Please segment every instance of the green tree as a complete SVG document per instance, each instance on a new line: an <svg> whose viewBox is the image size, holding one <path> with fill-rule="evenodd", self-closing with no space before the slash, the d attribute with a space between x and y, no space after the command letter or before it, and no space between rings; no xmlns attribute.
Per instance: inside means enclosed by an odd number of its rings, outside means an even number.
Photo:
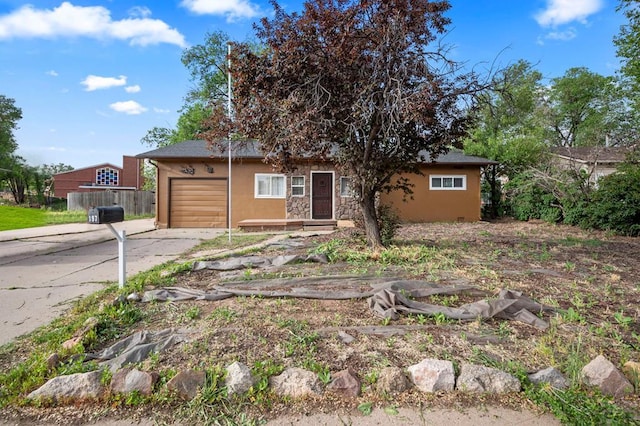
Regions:
<svg viewBox="0 0 640 426"><path fill-rule="evenodd" d="M622 65L621 72L631 81L635 94L640 93L640 1L636 0L621 0L619 5L618 10L623 12L628 22L620 27L620 32L614 39L614 43L617 48L617 55L622 61Z"/></svg>
<svg viewBox="0 0 640 426"><path fill-rule="evenodd" d="M246 43L234 45L232 52L232 71L234 78L234 127L224 129L224 110L216 109L210 123L209 141L233 132L259 140L268 159L275 167L285 170L294 166L293 159L304 154L324 159L331 153L332 160L343 173L350 175L362 215L368 242L373 249L382 247L375 200L380 192L399 188L408 190L406 183L392 181L393 175L417 172L421 153L428 152L435 157L460 140L464 132L467 118L464 101L480 87L476 75L462 72L461 65L447 57L446 50L436 42L446 31L450 21L444 14L451 7L447 1L407 0L377 0L356 2L339 0L315 0L306 2L302 13L287 14L277 2L272 2L275 12L272 19L265 18L257 28L257 38L266 48L258 53Z"/></svg>
<svg viewBox="0 0 640 426"><path fill-rule="evenodd" d="M586 146L621 145L628 143L629 130L624 123L630 124L624 119L630 112L628 102L618 80L613 77L606 77L592 72L585 68L571 68L561 77L551 79L551 84L542 98L544 107L541 113L546 117L549 131L547 138L551 146L575 147Z"/></svg>
<svg viewBox="0 0 640 426"><path fill-rule="evenodd" d="M17 123L22 117L22 110L15 105L15 100L0 94L0 169L11 169L12 155L18 147L18 145L15 139L14 133L18 128Z"/></svg>
<svg viewBox="0 0 640 426"><path fill-rule="evenodd" d="M515 176L540 162L546 147L544 140L544 129L540 124L538 115L539 95L542 89L542 74L534 69L528 61L519 61L498 73L494 86L479 97L479 107L474 119L474 125L464 143L465 152L494 160L500 164L484 169L484 180L488 186L490 198L486 214L494 219L503 213L501 180L514 180Z"/></svg>
<svg viewBox="0 0 640 426"><path fill-rule="evenodd" d="M29 185L29 181L32 176L33 170L26 162L25 159L12 153L8 162L10 168L5 177L5 181L14 199L14 202L18 205L26 203L26 195Z"/></svg>
<svg viewBox="0 0 640 426"><path fill-rule="evenodd" d="M193 46L184 50L181 59L182 63L189 71L192 85L185 97L185 102L175 128L161 127L155 127L149 130L141 140L142 144L152 147L162 147L187 140L200 139L202 133L205 129L204 122L210 115L211 108L217 106L225 109L228 96L227 58L229 37L222 32L207 33L204 43Z"/></svg>

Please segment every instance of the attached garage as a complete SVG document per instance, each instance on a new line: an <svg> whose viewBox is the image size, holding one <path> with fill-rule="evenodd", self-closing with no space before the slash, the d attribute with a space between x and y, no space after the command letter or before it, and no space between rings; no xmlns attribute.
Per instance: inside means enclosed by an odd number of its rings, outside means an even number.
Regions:
<svg viewBox="0 0 640 426"><path fill-rule="evenodd" d="M171 178L169 184L169 228L223 228L228 226L227 221L228 202L227 191L227 178Z"/></svg>

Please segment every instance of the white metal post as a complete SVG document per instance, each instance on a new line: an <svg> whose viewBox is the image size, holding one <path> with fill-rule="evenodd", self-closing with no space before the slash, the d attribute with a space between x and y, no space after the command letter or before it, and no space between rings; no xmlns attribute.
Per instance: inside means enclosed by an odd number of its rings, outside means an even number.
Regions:
<svg viewBox="0 0 640 426"><path fill-rule="evenodd" d="M126 260L125 256L126 250L126 232L124 229L120 231L116 230L111 223L107 223L108 228L110 229L115 236L118 242L119 267L119 271L118 275L119 279L119 288L123 288L125 284L126 280Z"/></svg>
<svg viewBox="0 0 640 426"><path fill-rule="evenodd" d="M231 135L229 132L228 137L228 240L230 244L232 240L231 231L232 227L231 223L232 217L231 196L232 198L231 187ZM228 43L228 59L227 63L228 85L228 91L227 110L229 121L232 117L232 100L231 102L232 91L231 84L232 84L230 67L231 69L231 45L232 44Z"/></svg>

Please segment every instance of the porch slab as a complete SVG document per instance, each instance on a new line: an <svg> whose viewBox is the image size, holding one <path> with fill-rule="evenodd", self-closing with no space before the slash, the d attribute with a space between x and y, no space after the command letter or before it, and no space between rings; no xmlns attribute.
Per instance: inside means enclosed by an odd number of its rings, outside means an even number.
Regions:
<svg viewBox="0 0 640 426"><path fill-rule="evenodd" d="M320 220L298 219L249 219L238 222L238 228L248 232L271 231L283 231L306 230L335 230L337 225L337 220Z"/></svg>

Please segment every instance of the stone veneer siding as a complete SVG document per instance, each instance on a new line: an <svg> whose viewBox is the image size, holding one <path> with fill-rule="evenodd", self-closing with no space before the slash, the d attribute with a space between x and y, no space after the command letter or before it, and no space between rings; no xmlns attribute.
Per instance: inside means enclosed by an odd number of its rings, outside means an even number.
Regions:
<svg viewBox="0 0 640 426"><path fill-rule="evenodd" d="M287 219L311 219L310 203L311 189L311 172L334 172L334 218L337 220L351 220L359 210L356 199L352 197L340 197L340 174L329 166L314 164L298 165L297 170L287 175L287 199L286 203ZM304 176L305 182L304 196L292 196L291 181L291 177Z"/></svg>

